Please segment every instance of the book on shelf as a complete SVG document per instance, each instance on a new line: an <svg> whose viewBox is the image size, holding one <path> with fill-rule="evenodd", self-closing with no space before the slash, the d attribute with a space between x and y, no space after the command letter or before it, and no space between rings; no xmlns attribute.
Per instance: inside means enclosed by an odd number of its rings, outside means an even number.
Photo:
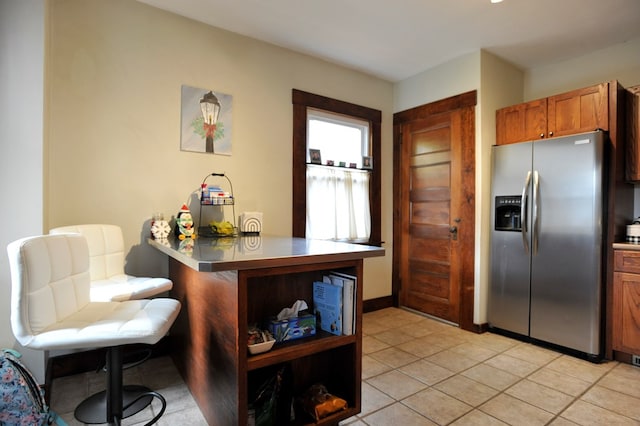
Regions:
<svg viewBox="0 0 640 426"><path fill-rule="evenodd" d="M338 287L342 288L343 296L342 327L342 333L345 335L353 335L356 331L355 313L356 305L357 280L355 276L335 271L333 271L328 275L323 277L323 281L332 283Z"/></svg>
<svg viewBox="0 0 640 426"><path fill-rule="evenodd" d="M314 312L316 315L316 327L333 334L342 335L342 305L343 289L331 283L317 281L313 283L313 298Z"/></svg>

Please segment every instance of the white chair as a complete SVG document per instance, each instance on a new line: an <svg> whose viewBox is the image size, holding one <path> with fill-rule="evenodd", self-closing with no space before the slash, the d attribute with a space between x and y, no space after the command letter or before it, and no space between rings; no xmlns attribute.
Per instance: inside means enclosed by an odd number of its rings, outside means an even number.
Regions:
<svg viewBox="0 0 640 426"><path fill-rule="evenodd" d="M125 251L122 231L119 226L107 224L86 224L54 228L50 230L50 234L71 233L78 233L83 235L87 240L90 256L91 296L91 301L118 301L148 298L171 290L173 285L170 279L164 278L136 277L126 274L124 270L125 260Z"/></svg>
<svg viewBox="0 0 640 426"><path fill-rule="evenodd" d="M152 424L163 414L166 404L162 396L142 386L122 386L122 346L130 344L139 343L152 345L158 342L169 330L180 310L180 304L177 300L166 298L147 299L118 302L94 302L90 300L89 250L86 239L77 233L28 237L10 243L7 248L10 264L12 282L11 301L11 326L17 341L25 347L38 350L107 348L107 378L106 390L95 395L82 402L75 410L75 416L80 422L120 424L121 419L136 413L149 404L154 397L158 397L162 403L162 410L147 424Z"/></svg>

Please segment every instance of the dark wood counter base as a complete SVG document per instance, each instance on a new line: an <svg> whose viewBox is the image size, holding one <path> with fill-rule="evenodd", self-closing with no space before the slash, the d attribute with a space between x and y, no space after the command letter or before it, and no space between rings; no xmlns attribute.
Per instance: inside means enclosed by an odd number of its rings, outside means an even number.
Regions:
<svg viewBox="0 0 640 426"><path fill-rule="evenodd" d="M212 425L247 425L249 405L257 388L264 378L286 365L289 374L282 393L296 398L314 383L323 383L331 393L346 400L349 408L316 424L335 424L360 412L361 408L362 304L362 259L338 261L318 261L312 264L287 266L286 262L274 267L213 272L199 272L170 257L169 272L174 285L171 295L182 303L182 310L171 331L172 356L176 365L208 423ZM348 336L336 336L319 330L315 336L275 345L271 351L257 355L249 355L247 349L247 329L250 324L259 323L300 299L312 306L312 282L322 280L323 274L337 270L356 276L358 283L356 298L356 334ZM298 413L291 424L315 424L311 417Z"/></svg>

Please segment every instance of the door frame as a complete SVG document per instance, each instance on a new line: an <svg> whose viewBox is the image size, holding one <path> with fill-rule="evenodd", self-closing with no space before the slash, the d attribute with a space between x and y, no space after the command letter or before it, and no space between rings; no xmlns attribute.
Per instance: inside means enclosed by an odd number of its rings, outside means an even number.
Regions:
<svg viewBox="0 0 640 426"><path fill-rule="evenodd" d="M401 176L402 165L401 160L402 126L409 122L426 118L435 115L460 110L463 115L461 137L463 160L461 164L466 164L464 171L464 181L469 183L463 185L465 193L464 197L471 202L466 204L467 208L473 209L470 217L475 217L475 107L477 103L477 92L475 90L396 113L393 117L393 236L392 283L392 297L394 306L399 307L399 299L401 284L400 271L402 235L401 228L401 193L402 189ZM466 233L467 237L463 241L462 265L460 285L460 306L458 323L461 329L477 332L482 331L480 326L473 323L474 305L475 269L475 223L472 232Z"/></svg>

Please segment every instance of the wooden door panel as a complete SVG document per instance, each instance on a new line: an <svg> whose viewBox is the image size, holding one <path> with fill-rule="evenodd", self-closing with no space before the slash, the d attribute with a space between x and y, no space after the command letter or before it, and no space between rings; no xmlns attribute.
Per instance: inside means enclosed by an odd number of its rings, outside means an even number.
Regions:
<svg viewBox="0 0 640 426"><path fill-rule="evenodd" d="M409 249L410 255L409 260L418 260L438 262L444 265L450 265L451 255L449 244L449 234L448 229L444 228L430 227L434 231L431 236L423 238L412 238L409 242ZM428 233L424 231L423 235L428 235ZM411 283L408 287L411 288Z"/></svg>
<svg viewBox="0 0 640 426"><path fill-rule="evenodd" d="M411 299L414 300L416 306L427 307L429 310L429 314L441 318L449 318L452 314L450 306L448 302L451 298L448 274L439 274L434 271L433 265L425 263L413 264L411 266L415 271L414 278L416 282L414 289L410 294Z"/></svg>
<svg viewBox="0 0 640 426"><path fill-rule="evenodd" d="M441 127L432 129L423 132L418 130L413 135L411 150L411 155L416 156L444 151L449 153L450 137L450 129L447 127Z"/></svg>
<svg viewBox="0 0 640 426"><path fill-rule="evenodd" d="M412 224L431 224L436 223L448 225L450 214L450 207L448 201L443 201L441 202L418 203L412 204L412 210L411 214L412 220Z"/></svg>
<svg viewBox="0 0 640 426"><path fill-rule="evenodd" d="M410 196L409 201L413 202L426 201L436 202L439 201L448 201L450 198L450 192L449 188L424 188L422 189L416 189L411 192Z"/></svg>
<svg viewBox="0 0 640 426"><path fill-rule="evenodd" d="M427 188L432 189L445 189L449 187L451 177L450 172L450 156L446 156L447 162L445 163L441 163L442 160L438 159L433 159L437 161L430 161L424 158L419 160L414 158L411 169L411 190L417 189L418 190ZM437 154L434 155L441 157Z"/></svg>
<svg viewBox="0 0 640 426"><path fill-rule="evenodd" d="M422 241L423 245L431 241L444 240L448 240L450 236L448 226L428 225L421 225L411 224L409 227L409 232L414 238L407 241Z"/></svg>
<svg viewBox="0 0 640 426"><path fill-rule="evenodd" d="M445 163L451 161L450 155L451 155L449 151L441 151L443 152L423 153L424 154L430 154L428 155L423 155L417 154L411 158L411 167L423 166L432 164Z"/></svg>
<svg viewBox="0 0 640 426"><path fill-rule="evenodd" d="M438 272L437 268L439 265L430 264L425 262L414 262L411 266L414 271L414 279L418 282L411 294L412 298L420 298L426 301L432 300L440 303L444 302L450 298L449 277L448 268L442 268L443 272Z"/></svg>

